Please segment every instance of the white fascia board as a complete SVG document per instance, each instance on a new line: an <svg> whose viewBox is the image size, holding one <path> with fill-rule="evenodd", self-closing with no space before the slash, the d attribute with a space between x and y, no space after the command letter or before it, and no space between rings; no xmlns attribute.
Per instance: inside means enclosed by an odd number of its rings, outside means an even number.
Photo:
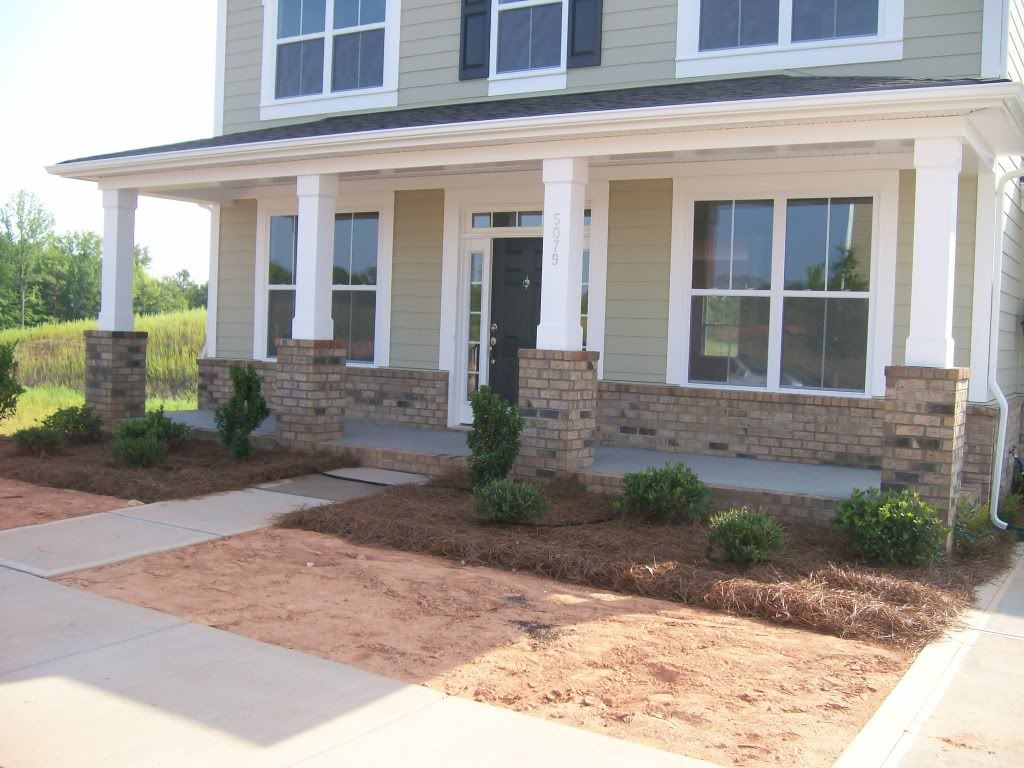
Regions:
<svg viewBox="0 0 1024 768"><path fill-rule="evenodd" d="M1010 101L1024 114L1021 84L1000 82L972 85L944 86L866 93L818 95L705 104L675 105L481 121L289 139L215 147L158 152L134 156L81 161L49 166L46 171L57 176L97 181L107 176L226 165L296 160L347 153L362 154L432 148L459 143L498 144L543 139L687 129L785 121L798 122L821 122L834 119L864 119L874 116L889 119L898 116L947 115L989 107L1006 108Z"/></svg>

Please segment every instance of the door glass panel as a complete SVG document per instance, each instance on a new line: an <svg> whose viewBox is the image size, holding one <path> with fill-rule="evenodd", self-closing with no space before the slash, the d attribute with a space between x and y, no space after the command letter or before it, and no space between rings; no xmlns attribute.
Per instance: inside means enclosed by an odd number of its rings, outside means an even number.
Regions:
<svg viewBox="0 0 1024 768"><path fill-rule="evenodd" d="M467 396L471 396L476 391L480 384L481 329L482 317L481 299L482 289L483 253L475 250L470 257L470 307L467 382Z"/></svg>

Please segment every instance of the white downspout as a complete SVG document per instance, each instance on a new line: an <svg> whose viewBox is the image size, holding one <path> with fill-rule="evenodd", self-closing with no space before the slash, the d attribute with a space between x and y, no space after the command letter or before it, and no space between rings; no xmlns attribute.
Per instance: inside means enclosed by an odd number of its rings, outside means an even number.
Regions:
<svg viewBox="0 0 1024 768"><path fill-rule="evenodd" d="M991 522L1000 530L1005 530L1009 527L1007 523L999 518L999 503L1001 491L1003 456L1005 449L1005 435L1008 424L1008 402L998 383L997 377L998 369L999 325L1000 317L1004 219L1003 198L1007 185L1012 181L1024 178L1024 169L1007 172L1001 177L996 187L995 243L992 282L990 329L989 372L988 377L989 387L997 402L999 413L999 420L990 487L989 509Z"/></svg>

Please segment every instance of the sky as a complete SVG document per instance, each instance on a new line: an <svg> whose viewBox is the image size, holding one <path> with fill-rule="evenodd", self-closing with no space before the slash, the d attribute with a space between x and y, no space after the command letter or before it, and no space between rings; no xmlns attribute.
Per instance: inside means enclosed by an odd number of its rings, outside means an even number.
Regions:
<svg viewBox="0 0 1024 768"><path fill-rule="evenodd" d="M87 229L102 232L102 198L94 184L48 175L45 166L76 157L211 136L214 129L214 98L217 0L175 0L172 4L147 0L0 0L0 195L2 205L18 190L32 191L55 216L58 232ZM136 221L136 243L150 247L154 273L167 276L185 268L201 282L208 278L209 240L209 213L195 204L140 198Z"/></svg>

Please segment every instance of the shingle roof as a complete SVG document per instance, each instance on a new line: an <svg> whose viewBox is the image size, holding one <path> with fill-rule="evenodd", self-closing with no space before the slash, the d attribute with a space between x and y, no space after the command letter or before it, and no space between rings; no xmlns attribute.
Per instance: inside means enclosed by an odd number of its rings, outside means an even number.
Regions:
<svg viewBox="0 0 1024 768"><path fill-rule="evenodd" d="M502 99L341 115L289 125L271 127L209 138L79 158L60 164L148 155L158 153L262 143L283 140L341 135L402 128L419 128L495 120L679 105L692 105L804 96L862 93L1003 82L991 79L917 79L882 77L833 77L773 75L767 76L689 82L656 86Z"/></svg>

